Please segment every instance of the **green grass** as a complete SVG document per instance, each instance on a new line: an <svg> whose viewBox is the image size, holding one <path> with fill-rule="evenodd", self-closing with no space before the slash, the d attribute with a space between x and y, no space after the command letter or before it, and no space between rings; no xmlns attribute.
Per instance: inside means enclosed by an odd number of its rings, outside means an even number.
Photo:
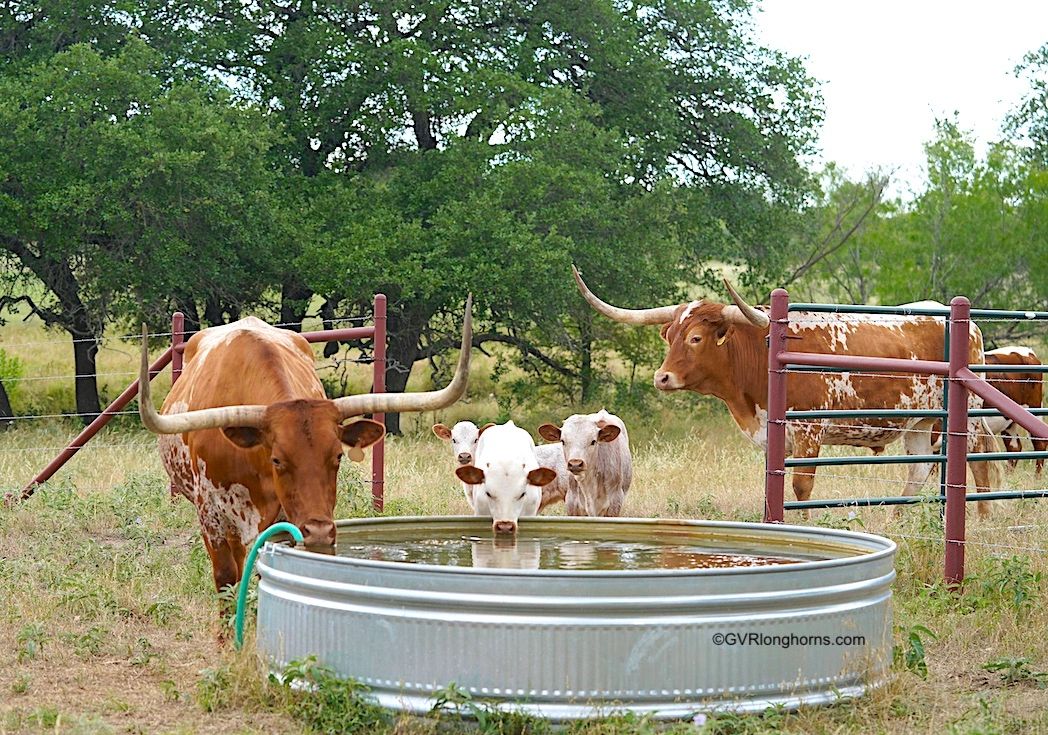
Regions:
<svg viewBox="0 0 1048 735"><path fill-rule="evenodd" d="M240 654L218 639L229 634L218 621L218 605L192 505L170 498L153 439L128 419L105 431L29 501L0 511L0 733L269 733L546 733L549 723L495 710L448 685L442 708L426 717L405 717L377 710L362 687L338 680L304 661L292 674L311 683L313 694L270 679L248 644ZM1043 686L1048 665L1048 607L1046 600L1048 502L1010 501L996 504L989 520L969 513L968 582L959 594L941 584L942 526L936 506L815 513L809 523L884 533L898 540L894 678L886 687L858 701L792 713L774 710L755 716L711 715L700 728L692 723L661 725L642 718L620 718L570 725L569 733L834 733L1048 733L1048 701ZM635 461L635 480L624 509L627 515L755 520L761 515L762 457L736 430L719 404L690 396L660 397L651 392L646 402L606 405L627 417ZM431 423L493 419L503 412L528 429L579 409L548 398L508 407L491 397L499 392L480 361L468 400L445 411L409 417L405 435L388 443L387 514L440 514L466 511L446 446L429 433ZM79 428L71 421L23 421L0 435L0 487L20 488ZM894 494L900 487L900 467L820 469L815 497ZM337 516L370 515L368 466L344 463ZM68 369L48 364L58 356L22 352L26 376ZM1005 477L1009 487L1042 487L1029 462ZM44 381L20 395L21 407L46 405ZM4 327L4 343L51 337L38 331L12 335ZM135 358L130 348L124 354L123 370Z"/></svg>

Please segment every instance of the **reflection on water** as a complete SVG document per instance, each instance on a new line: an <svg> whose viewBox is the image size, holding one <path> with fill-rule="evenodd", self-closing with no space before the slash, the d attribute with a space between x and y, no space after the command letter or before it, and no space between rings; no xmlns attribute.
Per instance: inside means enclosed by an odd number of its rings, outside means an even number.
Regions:
<svg viewBox="0 0 1048 735"><path fill-rule="evenodd" d="M711 548L693 544L658 541L648 542L604 540L581 540L567 537L518 535L514 538L452 534L423 539L362 541L358 538L339 540L338 555L366 559L452 566L470 566L479 568L603 570L624 569L688 569L762 566L793 563L811 559L807 557L770 556L752 549L736 548Z"/></svg>
<svg viewBox="0 0 1048 735"><path fill-rule="evenodd" d="M531 539L507 539L496 537L492 539L471 539L472 566L480 568L538 569L540 564L541 546L537 540Z"/></svg>

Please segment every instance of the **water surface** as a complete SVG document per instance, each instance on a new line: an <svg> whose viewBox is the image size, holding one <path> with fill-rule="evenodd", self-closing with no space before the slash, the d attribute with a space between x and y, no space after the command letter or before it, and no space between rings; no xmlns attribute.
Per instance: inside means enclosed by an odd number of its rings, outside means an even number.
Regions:
<svg viewBox="0 0 1048 735"><path fill-rule="evenodd" d="M701 543L701 539L674 538L654 539L650 541L581 539L562 535L532 535L522 532L515 539L457 532L449 530L436 532L426 528L426 538L395 539L381 538L362 538L357 533L338 539L337 555L384 561L466 567L570 570L632 570L752 567L795 563L824 557L809 555L770 555L766 551L740 546L715 548Z"/></svg>

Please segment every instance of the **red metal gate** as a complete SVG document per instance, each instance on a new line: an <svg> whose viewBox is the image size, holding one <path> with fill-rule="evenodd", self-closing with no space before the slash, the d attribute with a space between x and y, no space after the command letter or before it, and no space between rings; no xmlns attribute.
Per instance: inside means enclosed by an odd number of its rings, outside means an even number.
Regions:
<svg viewBox="0 0 1048 735"><path fill-rule="evenodd" d="M385 294L376 294L374 300L374 324L369 326L301 333L311 343L372 338L373 342L373 393L385 392L387 301ZM90 440L137 396L139 383L137 378L51 462L26 485L18 496L6 495L5 501L29 498L38 486L48 480ZM172 318L172 345L150 366L149 375L151 380L170 363L172 368L172 382L177 381L182 371L182 356L185 348L184 315L177 311ZM384 503L384 438L372 447L372 496L375 509L381 511ZM374 419L383 423L385 414L375 414Z"/></svg>
<svg viewBox="0 0 1048 735"><path fill-rule="evenodd" d="M1013 457L1046 456L1044 452L1010 453L967 453L968 391L983 399L984 403L1029 431L1031 436L1048 439L1048 425L977 375L968 364L969 326L972 316L992 318L1048 319L1048 313L971 309L968 298L955 296L949 309L901 307L866 307L850 305L802 305L808 309L833 312L896 314L920 314L947 317L949 333L949 362L793 352L788 349L789 315L791 308L787 291L776 288L771 299L769 340L768 423L767 429L765 522L782 523L787 505L783 500L786 466L845 463L836 458L786 460L786 424L789 419L816 412L788 411L787 373L797 365L833 369L938 375L947 377L945 484L945 580L952 585L960 584L964 576L965 502L974 501L1048 496L1048 491L978 493L966 496L966 465L969 460L993 461ZM877 505L906 502L922 502L922 498L902 496L893 498L879 498L867 503L860 499L845 502L850 505ZM869 460L848 457L847 464L913 461L913 457L880 457ZM814 501L791 505L807 508L838 506L846 503ZM874 411L821 411L819 415L831 413L840 418L849 418L848 414L871 415ZM879 416L914 414L929 415L936 411L876 411ZM927 455L915 459L931 462L941 461L942 457Z"/></svg>

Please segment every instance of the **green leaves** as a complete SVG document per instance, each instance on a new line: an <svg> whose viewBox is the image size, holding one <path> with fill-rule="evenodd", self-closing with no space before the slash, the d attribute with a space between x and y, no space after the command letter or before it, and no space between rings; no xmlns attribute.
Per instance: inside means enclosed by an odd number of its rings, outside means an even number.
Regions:
<svg viewBox="0 0 1048 735"><path fill-rule="evenodd" d="M922 679L928 679L928 670L925 658L925 645L924 636L936 641L938 637L933 631L922 625L915 625L904 631L905 639L903 643L893 647L893 659L896 666L904 668Z"/></svg>

